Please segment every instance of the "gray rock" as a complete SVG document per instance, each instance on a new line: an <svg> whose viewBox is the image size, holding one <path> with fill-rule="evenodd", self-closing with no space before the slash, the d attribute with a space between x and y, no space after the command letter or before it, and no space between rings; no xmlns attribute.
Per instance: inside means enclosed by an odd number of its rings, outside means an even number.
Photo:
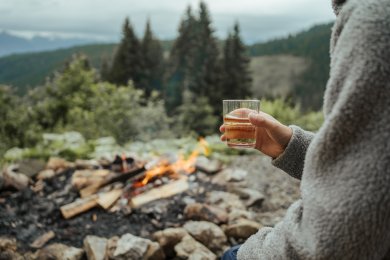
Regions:
<svg viewBox="0 0 390 260"><path fill-rule="evenodd" d="M241 188L235 187L237 188L233 188L231 191L236 194L242 199L246 200L244 204L248 207L253 206L261 206L265 198L264 194L256 190L247 188Z"/></svg>
<svg viewBox="0 0 390 260"><path fill-rule="evenodd" d="M17 244L16 239L7 237L0 237L0 259L5 259L20 260L24 259L17 251L16 253L17 248Z"/></svg>
<svg viewBox="0 0 390 260"><path fill-rule="evenodd" d="M145 254L143 259L146 260L160 260L165 259L165 255L159 243L155 242L150 242L149 246Z"/></svg>
<svg viewBox="0 0 390 260"><path fill-rule="evenodd" d="M18 172L24 174L30 178L31 178L44 169L46 164L45 163L43 160L33 159L24 159L18 163L19 167L18 168Z"/></svg>
<svg viewBox="0 0 390 260"><path fill-rule="evenodd" d="M208 204L214 205L226 211L229 211L233 209L246 209L245 205L243 203L240 199L238 195L227 192L217 191L213 191L208 194L207 199Z"/></svg>
<svg viewBox="0 0 390 260"><path fill-rule="evenodd" d="M237 223L229 225L226 227L225 232L227 236L232 237L237 239L241 238L242 239L246 239L257 232L261 227L261 224L258 223L250 220L242 219L237 222Z"/></svg>
<svg viewBox="0 0 390 260"><path fill-rule="evenodd" d="M43 260L55 259L60 260L78 260L82 259L84 254L84 250L77 248L58 243L54 243L44 248L39 250L35 255L36 255L36 259Z"/></svg>
<svg viewBox="0 0 390 260"><path fill-rule="evenodd" d="M184 228L169 228L164 230L155 232L153 235L153 237L160 245L164 251L165 255L169 256L173 256L174 254L174 248L182 239L184 237L189 234L187 232Z"/></svg>
<svg viewBox="0 0 390 260"><path fill-rule="evenodd" d="M253 220L254 216L253 213L245 210L235 209L233 209L228 215L228 223L230 224L234 224L243 219L252 220Z"/></svg>
<svg viewBox="0 0 390 260"><path fill-rule="evenodd" d="M220 254L226 249L227 245L227 238L225 234L221 228L215 224L210 222L204 221L189 221L183 226L187 231L193 237L207 247L213 252L216 252Z"/></svg>
<svg viewBox="0 0 390 260"><path fill-rule="evenodd" d="M7 250L16 251L17 249L17 243L15 238L6 237L2 236L1 238L0 236L0 252L3 251Z"/></svg>
<svg viewBox="0 0 390 260"><path fill-rule="evenodd" d="M30 181L29 177L21 173L17 173L17 165L11 165L7 167L4 167L1 178L2 179L0 182L2 185L0 188L5 187L13 187L19 190L22 190L28 187Z"/></svg>
<svg viewBox="0 0 390 260"><path fill-rule="evenodd" d="M196 161L195 165L197 169L204 172L208 174L214 174L218 172L222 169L222 165L220 161L215 160L211 160L206 157L202 156L199 156Z"/></svg>
<svg viewBox="0 0 390 260"><path fill-rule="evenodd" d="M83 242L84 244L84 249L86 253L88 260L104 260L106 252L107 239L95 236L90 235L86 237L85 237Z"/></svg>
<svg viewBox="0 0 390 260"><path fill-rule="evenodd" d="M129 233L128 233L119 238L117 242L117 247L114 252L113 259L119 260L132 259L143 259L146 253L151 242L150 240L135 236Z"/></svg>
<svg viewBox="0 0 390 260"><path fill-rule="evenodd" d="M94 160L85 160L77 159L75 162L75 167L78 169L97 169L101 167L98 161Z"/></svg>
<svg viewBox="0 0 390 260"><path fill-rule="evenodd" d="M194 203L186 206L184 210L184 214L185 218L192 220L202 220L212 222L216 224L226 223L228 219L228 216L226 211L217 207L205 204L199 203Z"/></svg>
<svg viewBox="0 0 390 260"><path fill-rule="evenodd" d="M248 174L249 173L245 170L239 169L229 169L229 171L227 171L226 177L226 181L231 182L239 182L244 181Z"/></svg>
<svg viewBox="0 0 390 260"><path fill-rule="evenodd" d="M217 256L206 247L202 244L198 242L192 237L188 235L183 238L181 242L175 246L175 250L177 254L177 256L181 259L203 260L213 260L217 259Z"/></svg>
<svg viewBox="0 0 390 260"><path fill-rule="evenodd" d="M106 246L106 259L109 260L114 259L114 253L117 247L117 243L119 239L119 237L117 236L115 236L108 239Z"/></svg>

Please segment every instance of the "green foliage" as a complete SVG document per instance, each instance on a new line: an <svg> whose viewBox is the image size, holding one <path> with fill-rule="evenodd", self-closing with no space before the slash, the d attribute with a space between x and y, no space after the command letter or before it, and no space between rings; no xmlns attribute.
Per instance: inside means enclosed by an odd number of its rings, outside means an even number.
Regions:
<svg viewBox="0 0 390 260"><path fill-rule="evenodd" d="M322 124L324 119L322 112L314 112L302 113L299 105L293 105L289 103L282 99L276 99L272 101L268 100L261 100L261 110L271 115L284 124L289 125L293 124L300 126L306 130L315 131L319 129Z"/></svg>
<svg viewBox="0 0 390 260"><path fill-rule="evenodd" d="M32 124L30 117L30 107L23 100L23 99L15 95L10 87L4 86L0 86L0 141L0 157L9 147L16 146L20 146L27 145L38 139L40 139L34 134L42 129L38 126Z"/></svg>
<svg viewBox="0 0 390 260"><path fill-rule="evenodd" d="M20 160L24 158L31 158L47 160L50 157L54 156L58 156L64 158L68 160L73 161L77 159L88 159L94 150L95 148L94 143L91 141L87 142L81 134L77 132L68 132L61 134L42 134L42 141L31 147L23 149L19 148L15 148L8 150L4 157L5 161L13 161Z"/></svg>
<svg viewBox="0 0 390 260"><path fill-rule="evenodd" d="M191 133L195 136L199 135L203 136L210 135L215 133L217 128L218 118L214 114L213 108L209 104L209 102L206 97L202 96L198 96L193 94L187 89L184 93L183 104L177 108L178 114L175 124L175 132L185 136Z"/></svg>
<svg viewBox="0 0 390 260"><path fill-rule="evenodd" d="M46 95L41 92L34 100L39 100L35 106L35 113L37 122L47 131L61 132L68 131L78 131L88 139L92 139L108 135L112 135L120 142L124 142L130 139L134 139L145 138L145 136L165 136L169 127L168 120L165 114L163 102L154 97L146 101L143 95L143 91L135 89L132 85L120 86L105 82L96 82L97 75L96 71L89 69L85 56L78 56L72 61L63 72L44 88Z"/></svg>
<svg viewBox="0 0 390 260"><path fill-rule="evenodd" d="M131 84L126 86L119 86L106 82L97 82L97 72L89 67L89 63L85 56L75 56L73 60L67 64L61 73L57 73L53 80L29 93L24 102L17 96L11 93L10 88L0 87L0 105L5 107L1 109L1 116L6 119L0 122L0 138L6 140L1 142L1 153L13 146L34 146L41 137L43 132L65 133L63 132L77 131L89 140L105 136L114 136L119 143L124 143L130 140L149 140L153 138L163 138L172 137L170 129L171 121L166 115L163 102L157 92L152 92L149 98L145 99L143 91L134 88ZM26 152L29 157L45 156L52 152L52 143L50 147L38 146ZM65 155L69 158L83 154L85 150L75 150L63 149L61 153L56 152L57 155Z"/></svg>

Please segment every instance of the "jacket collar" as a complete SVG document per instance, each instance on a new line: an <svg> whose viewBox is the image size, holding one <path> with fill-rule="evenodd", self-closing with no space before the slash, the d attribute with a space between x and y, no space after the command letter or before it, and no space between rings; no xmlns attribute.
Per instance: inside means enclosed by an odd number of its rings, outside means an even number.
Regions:
<svg viewBox="0 0 390 260"><path fill-rule="evenodd" d="M332 6L334 11L337 16L342 6L347 0L332 0Z"/></svg>

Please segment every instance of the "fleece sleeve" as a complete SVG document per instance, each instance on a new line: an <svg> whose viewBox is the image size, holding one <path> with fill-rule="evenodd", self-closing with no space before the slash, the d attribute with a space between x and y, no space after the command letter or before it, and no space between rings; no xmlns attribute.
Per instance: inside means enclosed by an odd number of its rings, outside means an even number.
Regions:
<svg viewBox="0 0 390 260"><path fill-rule="evenodd" d="M273 259L385 259L390 248L390 84L390 0L348 0L341 9L333 30L331 57L331 72L325 95L325 122L312 140L306 154L301 183L301 199L293 204L288 210L283 220L272 228L262 228L242 245L238 252L238 260Z"/></svg>
<svg viewBox="0 0 390 260"><path fill-rule="evenodd" d="M305 131L295 125L290 126L293 132L292 136L285 150L282 154L272 161L273 165L281 169L293 177L301 180L302 173L303 171L304 161L307 149L313 138L314 134L310 132Z"/></svg>

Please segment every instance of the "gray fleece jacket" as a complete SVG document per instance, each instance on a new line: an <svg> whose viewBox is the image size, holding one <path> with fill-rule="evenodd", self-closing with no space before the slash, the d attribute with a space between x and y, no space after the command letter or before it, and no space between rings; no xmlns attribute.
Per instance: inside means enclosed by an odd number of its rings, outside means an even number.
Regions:
<svg viewBox="0 0 390 260"><path fill-rule="evenodd" d="M324 98L324 106L325 122L319 131L314 135L294 126L292 138L283 154L272 162L294 177L301 179L301 199L295 202L288 210L284 219L273 228L267 227L261 229L247 240L238 251L238 260L273 259L384 259L390 258L390 0L332 0L337 17L333 30L331 41L331 71Z"/></svg>

